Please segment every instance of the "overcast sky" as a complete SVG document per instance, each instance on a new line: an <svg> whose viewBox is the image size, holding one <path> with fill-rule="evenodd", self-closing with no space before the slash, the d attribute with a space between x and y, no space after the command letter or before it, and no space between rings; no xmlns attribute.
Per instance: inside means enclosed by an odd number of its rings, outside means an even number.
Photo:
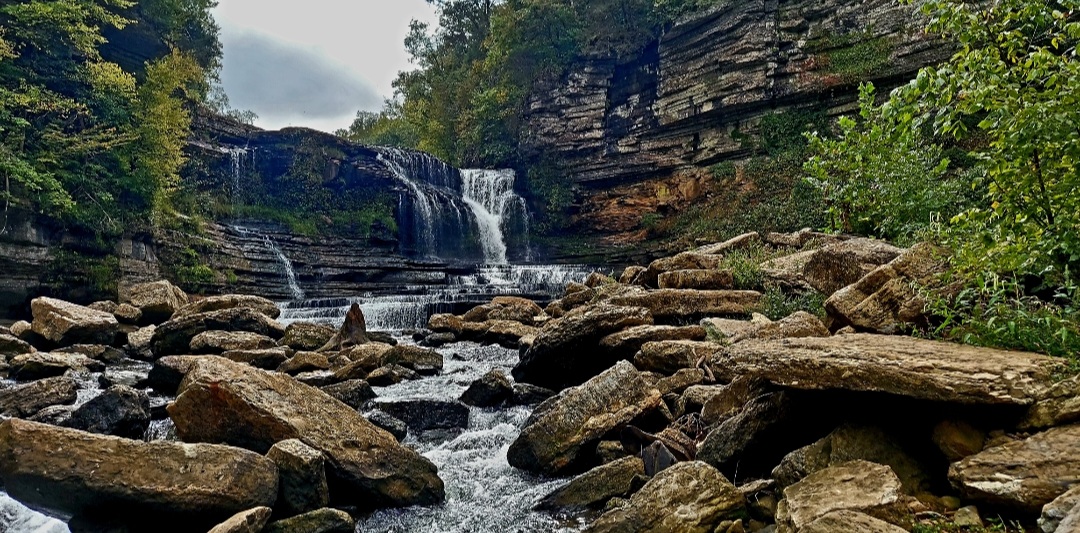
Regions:
<svg viewBox="0 0 1080 533"><path fill-rule="evenodd" d="M224 48L222 82L234 108L252 110L259 115L256 125L270 130L290 126L304 126L331 132L349 125L357 110L378 110L393 91L391 84L399 71L411 69L403 44L410 20L417 19L434 24L436 17L433 8L423 0L220 0L214 14L221 27L221 38Z"/></svg>

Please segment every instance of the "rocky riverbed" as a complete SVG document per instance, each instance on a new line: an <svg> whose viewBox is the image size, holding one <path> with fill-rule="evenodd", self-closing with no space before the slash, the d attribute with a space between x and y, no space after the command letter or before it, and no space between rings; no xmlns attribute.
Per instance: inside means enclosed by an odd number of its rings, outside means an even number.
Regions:
<svg viewBox="0 0 1080 533"><path fill-rule="evenodd" d="M903 250L881 242L803 232L792 234L749 234L628 269L618 279L596 274L550 303L500 296L461 315L434 315L425 331L406 336L367 331L360 306L341 324L281 323L276 303L244 294L193 298L165 281L125 287L115 300L86 307L43 297L32 302L33 320L0 329L0 477L10 499L0 500L0 525L10 531L446 531L733 532L972 531L1002 519L1010 531L1075 532L1080 514L1080 383L1055 358L918 339L906 333L927 321L915 284L946 293L940 251L926 244ZM778 301L825 301L818 309L774 316ZM23 505L59 517L61 522L24 511ZM759 257L751 270L731 258Z"/></svg>

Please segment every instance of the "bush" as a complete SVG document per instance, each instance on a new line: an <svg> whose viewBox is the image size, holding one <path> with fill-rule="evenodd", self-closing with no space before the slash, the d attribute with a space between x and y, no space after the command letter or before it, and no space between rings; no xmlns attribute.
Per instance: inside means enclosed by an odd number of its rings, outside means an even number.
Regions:
<svg viewBox="0 0 1080 533"><path fill-rule="evenodd" d="M799 311L804 311L823 319L826 315L824 305L826 299L825 295L815 291L805 292L786 292L777 287L768 287L763 296L762 303L757 311L772 320L779 320Z"/></svg>

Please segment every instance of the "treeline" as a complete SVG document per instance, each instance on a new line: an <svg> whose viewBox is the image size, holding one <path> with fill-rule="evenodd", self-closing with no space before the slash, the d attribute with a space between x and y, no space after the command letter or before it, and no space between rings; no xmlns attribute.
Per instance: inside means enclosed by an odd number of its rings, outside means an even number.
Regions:
<svg viewBox="0 0 1080 533"><path fill-rule="evenodd" d="M147 220L159 223L175 214L172 202L179 184L179 171L184 162L183 148L190 129L189 105L196 102L223 109L228 105L216 83L221 57L218 29L209 12L217 4L212 0L145 0L137 4L128 0L24 0L5 3L0 9L0 182L4 216L0 224L0 234L7 229L8 215L16 209L39 213L68 227L107 237ZM126 69L106 58L117 54L104 36L140 24L160 40L161 52L140 67Z"/></svg>
<svg viewBox="0 0 1080 533"><path fill-rule="evenodd" d="M405 45L417 69L401 73L394 84L398 94L380 113L360 112L351 127L338 133L359 142L421 149L459 166L500 167L518 165L518 148L526 99L535 86L560 78L574 59L583 56L617 57L635 54L657 39L664 27L680 17L713 4L719 0L505 0L427 0L439 8L440 24L435 32L424 24L413 21Z"/></svg>

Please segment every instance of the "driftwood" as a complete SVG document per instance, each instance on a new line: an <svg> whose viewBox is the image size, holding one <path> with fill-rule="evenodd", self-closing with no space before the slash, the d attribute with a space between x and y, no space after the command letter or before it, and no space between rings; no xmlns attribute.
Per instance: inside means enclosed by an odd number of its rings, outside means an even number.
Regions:
<svg viewBox="0 0 1080 533"><path fill-rule="evenodd" d="M362 311L357 303L353 303L345 318L344 322L335 335L316 351L320 352L332 350L339 350L353 346L370 342L366 328L366 321Z"/></svg>

